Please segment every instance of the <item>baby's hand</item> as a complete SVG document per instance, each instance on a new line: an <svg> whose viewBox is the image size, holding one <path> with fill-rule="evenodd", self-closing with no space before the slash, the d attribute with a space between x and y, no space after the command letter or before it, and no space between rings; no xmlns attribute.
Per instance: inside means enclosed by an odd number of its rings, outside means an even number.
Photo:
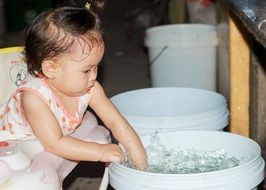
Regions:
<svg viewBox="0 0 266 190"><path fill-rule="evenodd" d="M136 167L136 169L140 170L144 170L146 169L148 165L147 161L147 157L146 154L142 153L129 153L131 161L134 167Z"/></svg>
<svg viewBox="0 0 266 190"><path fill-rule="evenodd" d="M106 145L101 145L102 148L100 157L99 161L106 162L116 162L120 163L124 161L125 157L125 156L122 150L118 145L114 144L104 144Z"/></svg>
<svg viewBox="0 0 266 190"><path fill-rule="evenodd" d="M127 149L130 159L130 160L135 167L140 170L142 170L146 169L148 165L147 160L147 155L145 150L142 144L130 142L128 145Z"/></svg>

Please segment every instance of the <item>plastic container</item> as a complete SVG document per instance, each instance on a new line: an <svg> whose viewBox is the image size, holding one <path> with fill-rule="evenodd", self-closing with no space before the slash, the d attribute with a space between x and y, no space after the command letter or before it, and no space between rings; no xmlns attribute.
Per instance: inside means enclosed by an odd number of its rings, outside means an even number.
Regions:
<svg viewBox="0 0 266 190"><path fill-rule="evenodd" d="M170 148L181 149L194 148L199 150L208 151L215 150L223 148L228 155L237 157L235 158L249 157L250 159L246 162L238 166L218 171L193 174L168 174L152 173L140 171L129 168L117 163L111 163L109 167L109 181L112 187L113 187L117 190L169 190L208 190L248 190L255 189L261 183L264 178L264 161L261 156L261 150L258 144L252 140L248 138L230 133L214 131L177 131L173 132L159 133L158 135L161 139L163 144L167 145ZM148 145L150 140L150 136L142 136L141 139L144 145Z"/></svg>
<svg viewBox="0 0 266 190"><path fill-rule="evenodd" d="M223 130L228 124L228 113L226 99L221 95L215 92L207 90L192 88L166 87L162 87L160 88L148 88L130 91L119 94L112 97L111 100L117 108L128 121L135 129L139 135L151 134L157 131L196 130Z"/></svg>
<svg viewBox="0 0 266 190"><path fill-rule="evenodd" d="M173 24L171 25L166 25L154 27L147 29L145 36L145 45L147 46L150 65L151 83L153 87L169 87L173 86L182 87L188 87L199 88L216 91L217 76L216 49L218 42L218 40L215 27L211 25L201 24Z"/></svg>

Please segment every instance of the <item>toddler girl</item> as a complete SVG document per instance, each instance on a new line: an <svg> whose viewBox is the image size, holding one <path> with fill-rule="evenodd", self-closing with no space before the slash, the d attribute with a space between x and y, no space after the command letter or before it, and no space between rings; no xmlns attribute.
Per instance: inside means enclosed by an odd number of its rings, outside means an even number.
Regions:
<svg viewBox="0 0 266 190"><path fill-rule="evenodd" d="M129 124L122 116L106 96L102 87L96 80L98 66L104 54L104 43L100 20L93 10L102 8L106 2L102 0L95 0L83 7L63 7L47 11L38 16L28 28L25 33L25 48L24 53L29 73L26 78L20 85L15 93L5 105L0 108L0 141L20 140L26 140L39 141L44 149L34 157L31 166L32 171L43 169L46 173L46 181L55 183L60 189L60 183L76 164L76 161L122 162L125 158L123 152L117 144L109 144L109 133L105 128L98 125L94 116L86 110L88 106L92 108L117 140L124 145L136 167L142 169L146 167L146 152L138 136Z"/></svg>

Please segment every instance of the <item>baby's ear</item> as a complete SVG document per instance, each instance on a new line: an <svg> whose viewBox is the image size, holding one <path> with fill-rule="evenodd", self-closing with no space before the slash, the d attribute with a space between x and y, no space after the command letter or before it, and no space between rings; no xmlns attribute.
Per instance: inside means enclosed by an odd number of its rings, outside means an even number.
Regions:
<svg viewBox="0 0 266 190"><path fill-rule="evenodd" d="M57 65L54 61L50 60L47 60L43 61L42 65L42 69L43 73L47 78L51 78L51 79L55 77L56 75L57 69Z"/></svg>

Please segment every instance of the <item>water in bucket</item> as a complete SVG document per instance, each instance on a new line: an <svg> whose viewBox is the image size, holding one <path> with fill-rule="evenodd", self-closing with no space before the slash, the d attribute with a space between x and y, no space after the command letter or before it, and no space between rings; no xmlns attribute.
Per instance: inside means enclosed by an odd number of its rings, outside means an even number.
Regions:
<svg viewBox="0 0 266 190"><path fill-rule="evenodd" d="M151 190L207 190L252 190L257 188L264 178L264 169L265 163L261 156L261 151L259 145L254 141L248 138L238 135L226 132L210 131L177 131L175 132L162 132L157 134L161 143L165 145L168 149L177 150L177 149L186 150L192 149L202 151L209 154L214 150L218 150L223 149L225 153L229 155L227 158L235 158L240 161L235 166L226 168L219 169L212 171L207 171L199 173L177 174L154 173L145 171L139 171L117 163L111 163L109 167L109 174L110 184L117 190ZM144 146L150 145L153 139L149 134L141 137Z"/></svg>
<svg viewBox="0 0 266 190"><path fill-rule="evenodd" d="M238 166L248 161L249 161L250 157L244 157L240 158L232 157L226 153L224 149L220 149L208 151L195 149L194 148L184 149L179 148L177 149L170 148L161 142L163 141L158 137L158 132L150 136L150 144L146 145L146 149L148 157L148 167L144 170L147 172L166 174L188 174L208 172L221 170L229 168ZM127 156L127 160L122 164L127 167L135 168L134 164L131 162L130 157Z"/></svg>

